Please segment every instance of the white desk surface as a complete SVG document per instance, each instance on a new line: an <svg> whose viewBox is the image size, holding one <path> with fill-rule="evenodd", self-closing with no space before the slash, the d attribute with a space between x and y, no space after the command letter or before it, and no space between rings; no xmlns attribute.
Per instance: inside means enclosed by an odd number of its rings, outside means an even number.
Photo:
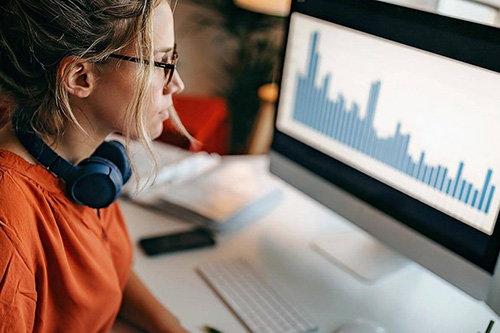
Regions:
<svg viewBox="0 0 500 333"><path fill-rule="evenodd" d="M153 258L146 257L137 245L138 240L143 237L190 229L190 224L137 206L122 199L121 204L135 249L134 269L158 299L180 319L185 328L192 332L202 332L201 326L207 324L228 333L246 332L244 328L194 270L198 264L223 258L244 257L252 263L277 291L302 308L320 326L320 332L332 332L346 321L361 317L379 322L392 333L438 333L476 333L485 331L491 318L496 322L492 332L500 332L500 318L483 303L472 298L460 290L416 264L410 266L373 284L369 284L356 278L332 263L311 248L311 241L316 237L352 228L352 224L271 175L268 170L268 159L264 157L237 157L247 161L283 189L285 197L278 206L261 218L239 230L219 235L217 245L212 248L163 255ZM133 332L119 321L111 331L116 332Z"/></svg>

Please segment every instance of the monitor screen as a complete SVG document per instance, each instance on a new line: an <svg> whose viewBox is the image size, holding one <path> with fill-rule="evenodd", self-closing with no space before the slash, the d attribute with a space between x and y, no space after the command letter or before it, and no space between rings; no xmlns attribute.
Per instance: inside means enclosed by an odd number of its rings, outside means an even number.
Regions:
<svg viewBox="0 0 500 333"><path fill-rule="evenodd" d="M493 232L500 204L500 192L495 192L496 184L500 184L500 154L492 153L492 146L487 142L500 142L498 102L500 93L500 74L492 71L420 50L298 13L294 13L291 19L289 47L289 55L285 64L283 86L277 127L281 131L416 199L489 235Z"/></svg>
<svg viewBox="0 0 500 333"><path fill-rule="evenodd" d="M273 149L331 183L337 185L492 274L499 248L497 221L500 205L500 156L495 150L495 143L500 141L500 63L497 59L500 54L500 32L494 28L372 1L315 0L307 4L294 2L290 19L283 69Z"/></svg>

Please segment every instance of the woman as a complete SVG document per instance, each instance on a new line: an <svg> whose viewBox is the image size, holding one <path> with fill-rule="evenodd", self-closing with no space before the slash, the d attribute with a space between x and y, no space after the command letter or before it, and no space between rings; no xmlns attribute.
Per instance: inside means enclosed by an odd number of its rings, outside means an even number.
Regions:
<svg viewBox="0 0 500 333"><path fill-rule="evenodd" d="M40 156L33 156L19 139L19 122L31 128L56 154L75 165L92 155L110 133L122 133L127 139L136 138L146 143L160 135L163 121L168 117L172 107L172 95L183 90L183 83L173 65L176 60L172 10L166 0L4 0L0 6L0 96L9 101L10 111L18 120L10 122L0 130L0 332L103 332L109 330L118 314L143 329L153 332L185 332L178 320L154 298L131 270L132 249L118 203L114 202L107 207L77 203L66 186L69 180L48 170ZM111 157L105 164L117 163L122 183L128 178L126 160L116 161ZM93 196L98 199L102 194L94 189ZM97 160L108 159L105 151Z"/></svg>

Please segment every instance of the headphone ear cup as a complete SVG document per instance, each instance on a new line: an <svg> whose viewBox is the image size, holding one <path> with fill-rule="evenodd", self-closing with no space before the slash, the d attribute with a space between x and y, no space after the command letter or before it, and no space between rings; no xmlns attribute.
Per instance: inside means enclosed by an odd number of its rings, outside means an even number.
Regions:
<svg viewBox="0 0 500 333"><path fill-rule="evenodd" d="M100 145L92 155L92 157L98 157L106 159L112 162L118 169L121 173L124 185L130 178L132 173L130 164L125 147L120 142L116 141L105 141Z"/></svg>
<svg viewBox="0 0 500 333"><path fill-rule="evenodd" d="M117 166L108 160L104 158L94 156L81 161L77 167L77 172L72 175L71 180L67 182L66 187L67 193L70 198L79 203L94 208L104 208L108 206L116 200L120 194L123 182L121 173Z"/></svg>

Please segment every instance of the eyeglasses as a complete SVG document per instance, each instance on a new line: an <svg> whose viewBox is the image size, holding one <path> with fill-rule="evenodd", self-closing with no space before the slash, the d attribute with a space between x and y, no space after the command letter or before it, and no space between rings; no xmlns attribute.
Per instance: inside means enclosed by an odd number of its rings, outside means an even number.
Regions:
<svg viewBox="0 0 500 333"><path fill-rule="evenodd" d="M164 69L164 74L167 81L166 85L168 86L171 82L173 78L175 70L177 65L178 55L176 44L175 43L173 51L171 63L155 62L153 63L155 67L159 67ZM108 56L117 59L129 61L137 63L143 63L147 65L149 64L149 61L145 59L141 59L133 57L126 56L118 54L112 54Z"/></svg>

